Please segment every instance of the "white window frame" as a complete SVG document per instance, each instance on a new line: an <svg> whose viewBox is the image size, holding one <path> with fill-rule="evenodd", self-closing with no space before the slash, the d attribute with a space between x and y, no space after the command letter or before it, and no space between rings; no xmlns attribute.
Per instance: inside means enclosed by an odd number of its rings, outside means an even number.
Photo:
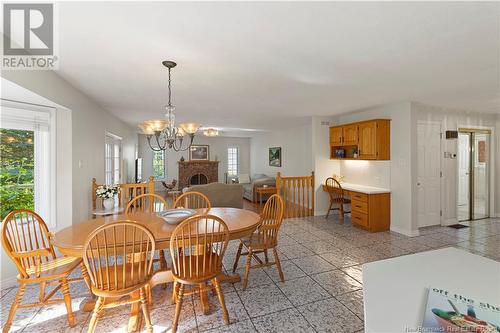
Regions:
<svg viewBox="0 0 500 333"><path fill-rule="evenodd" d="M105 184L118 184L122 182L122 163L123 159L122 148L122 138L110 132L105 132L104 158L104 180ZM116 156L116 149L118 149L118 159ZM109 147L112 151L107 152ZM108 153L111 155L108 158Z"/></svg>
<svg viewBox="0 0 500 333"><path fill-rule="evenodd" d="M49 227L53 228L57 227L56 214L56 170L56 109L52 107L1 99L0 128L24 130L34 131L34 198L35 210L44 220Z"/></svg>
<svg viewBox="0 0 500 333"><path fill-rule="evenodd" d="M166 160L167 156L165 151L163 149L162 151L156 152L153 151L152 154L151 164L152 170L152 174L155 180L166 180L167 178L167 171L166 164L167 166ZM155 153L159 153L161 152L163 156L163 177L156 177L154 167L154 159Z"/></svg>
<svg viewBox="0 0 500 333"><path fill-rule="evenodd" d="M240 171L240 150L238 146L231 146L227 148L227 172L228 176L233 177L238 175ZM236 150L236 162L235 164L230 160L234 157L230 157L230 155L235 155L233 154L235 153L230 151L234 149ZM233 172L234 170L233 165L236 169L234 174Z"/></svg>

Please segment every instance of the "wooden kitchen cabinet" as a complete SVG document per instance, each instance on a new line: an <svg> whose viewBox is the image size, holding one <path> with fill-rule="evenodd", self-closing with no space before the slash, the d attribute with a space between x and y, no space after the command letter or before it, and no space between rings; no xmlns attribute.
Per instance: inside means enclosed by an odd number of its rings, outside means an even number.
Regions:
<svg viewBox="0 0 500 333"><path fill-rule="evenodd" d="M358 143L358 124L351 124L353 125L349 125L343 126L343 141L344 145L357 145Z"/></svg>
<svg viewBox="0 0 500 333"><path fill-rule="evenodd" d="M365 122L359 124L359 138L358 153L360 159L370 159L372 160L377 159L377 124L374 120L373 122Z"/></svg>
<svg viewBox="0 0 500 333"><path fill-rule="evenodd" d="M384 119L376 119L337 126L330 128L330 159L348 159L371 160L390 160L390 120ZM336 157L335 154L339 149L345 151L344 157Z"/></svg>
<svg viewBox="0 0 500 333"><path fill-rule="evenodd" d="M333 146L342 146L343 144L343 127L330 127L330 145Z"/></svg>

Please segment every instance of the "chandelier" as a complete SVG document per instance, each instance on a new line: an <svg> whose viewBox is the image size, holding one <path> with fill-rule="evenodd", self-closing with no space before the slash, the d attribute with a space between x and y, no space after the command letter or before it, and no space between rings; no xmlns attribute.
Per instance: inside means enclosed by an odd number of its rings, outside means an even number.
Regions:
<svg viewBox="0 0 500 333"><path fill-rule="evenodd" d="M178 65L172 61L163 61L162 64L168 68L168 103L165 108L166 109L165 120L160 119L144 121L139 127L147 137L148 144L153 151L161 151L169 149L173 149L175 151L185 151L191 147L195 134L201 125L196 123L182 123L175 127L175 120L174 107L171 102L171 69ZM188 140L184 140L186 136L189 136ZM189 141L187 145L183 144Z"/></svg>
<svg viewBox="0 0 500 333"><path fill-rule="evenodd" d="M210 137L214 137L219 135L219 131L216 129L212 128L208 128L203 131L203 132L205 136Z"/></svg>

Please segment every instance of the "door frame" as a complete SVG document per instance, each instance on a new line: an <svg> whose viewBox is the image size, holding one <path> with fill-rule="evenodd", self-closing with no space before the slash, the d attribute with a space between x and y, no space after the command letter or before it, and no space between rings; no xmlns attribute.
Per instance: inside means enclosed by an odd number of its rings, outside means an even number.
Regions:
<svg viewBox="0 0 500 333"><path fill-rule="evenodd" d="M439 225L444 225L443 223L444 219L443 214L443 196L444 190L443 163L442 157L443 151L443 144L442 140L443 136L443 125L442 121L430 120L418 120L417 122L416 131L418 132L418 127L420 124L429 125L439 125L440 131L439 129L440 134L439 143L440 156L439 160L440 176L440 191L439 198L440 214ZM417 195L416 209L417 219L417 228L423 228L419 225L418 216L418 206L419 204ZM416 164L418 168L418 140L416 144L417 149L416 154L417 163ZM415 176L415 185L418 181L418 169ZM417 135L417 141L418 139L418 134Z"/></svg>
<svg viewBox="0 0 500 333"><path fill-rule="evenodd" d="M494 176L495 164L494 133L494 129L490 127L478 126L469 126L458 127L458 133L466 133L470 134L469 161L470 159L469 172L469 219L464 221L458 221L459 185L457 188L456 195L456 210L457 222L466 222L489 218L493 217L495 215L494 211L495 207L494 196L495 198L494 188L490 185L495 181ZM488 171L488 180L487 184L488 190L488 216L478 219L474 219L474 208L475 210L474 197L475 174L474 165L475 161L474 156L475 133L489 134L489 139L488 164L489 162ZM459 167L458 162L459 158L458 139L457 142L457 161L456 165L457 169L457 184L458 185L459 175Z"/></svg>

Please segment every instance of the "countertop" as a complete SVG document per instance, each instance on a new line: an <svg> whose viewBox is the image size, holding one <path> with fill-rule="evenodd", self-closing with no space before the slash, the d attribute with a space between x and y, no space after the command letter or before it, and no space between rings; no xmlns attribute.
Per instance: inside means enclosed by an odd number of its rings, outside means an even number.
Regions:
<svg viewBox="0 0 500 333"><path fill-rule="evenodd" d="M374 187L356 184L342 182L341 185L343 189L367 194L375 194L390 193L391 191L390 189Z"/></svg>
<svg viewBox="0 0 500 333"><path fill-rule="evenodd" d="M426 305L428 287L442 288L448 291L497 306L500 302L500 263L493 260L453 248L442 249L373 262L363 265L363 281L365 324L365 333L381 333L420 332L419 328L422 322Z"/></svg>

